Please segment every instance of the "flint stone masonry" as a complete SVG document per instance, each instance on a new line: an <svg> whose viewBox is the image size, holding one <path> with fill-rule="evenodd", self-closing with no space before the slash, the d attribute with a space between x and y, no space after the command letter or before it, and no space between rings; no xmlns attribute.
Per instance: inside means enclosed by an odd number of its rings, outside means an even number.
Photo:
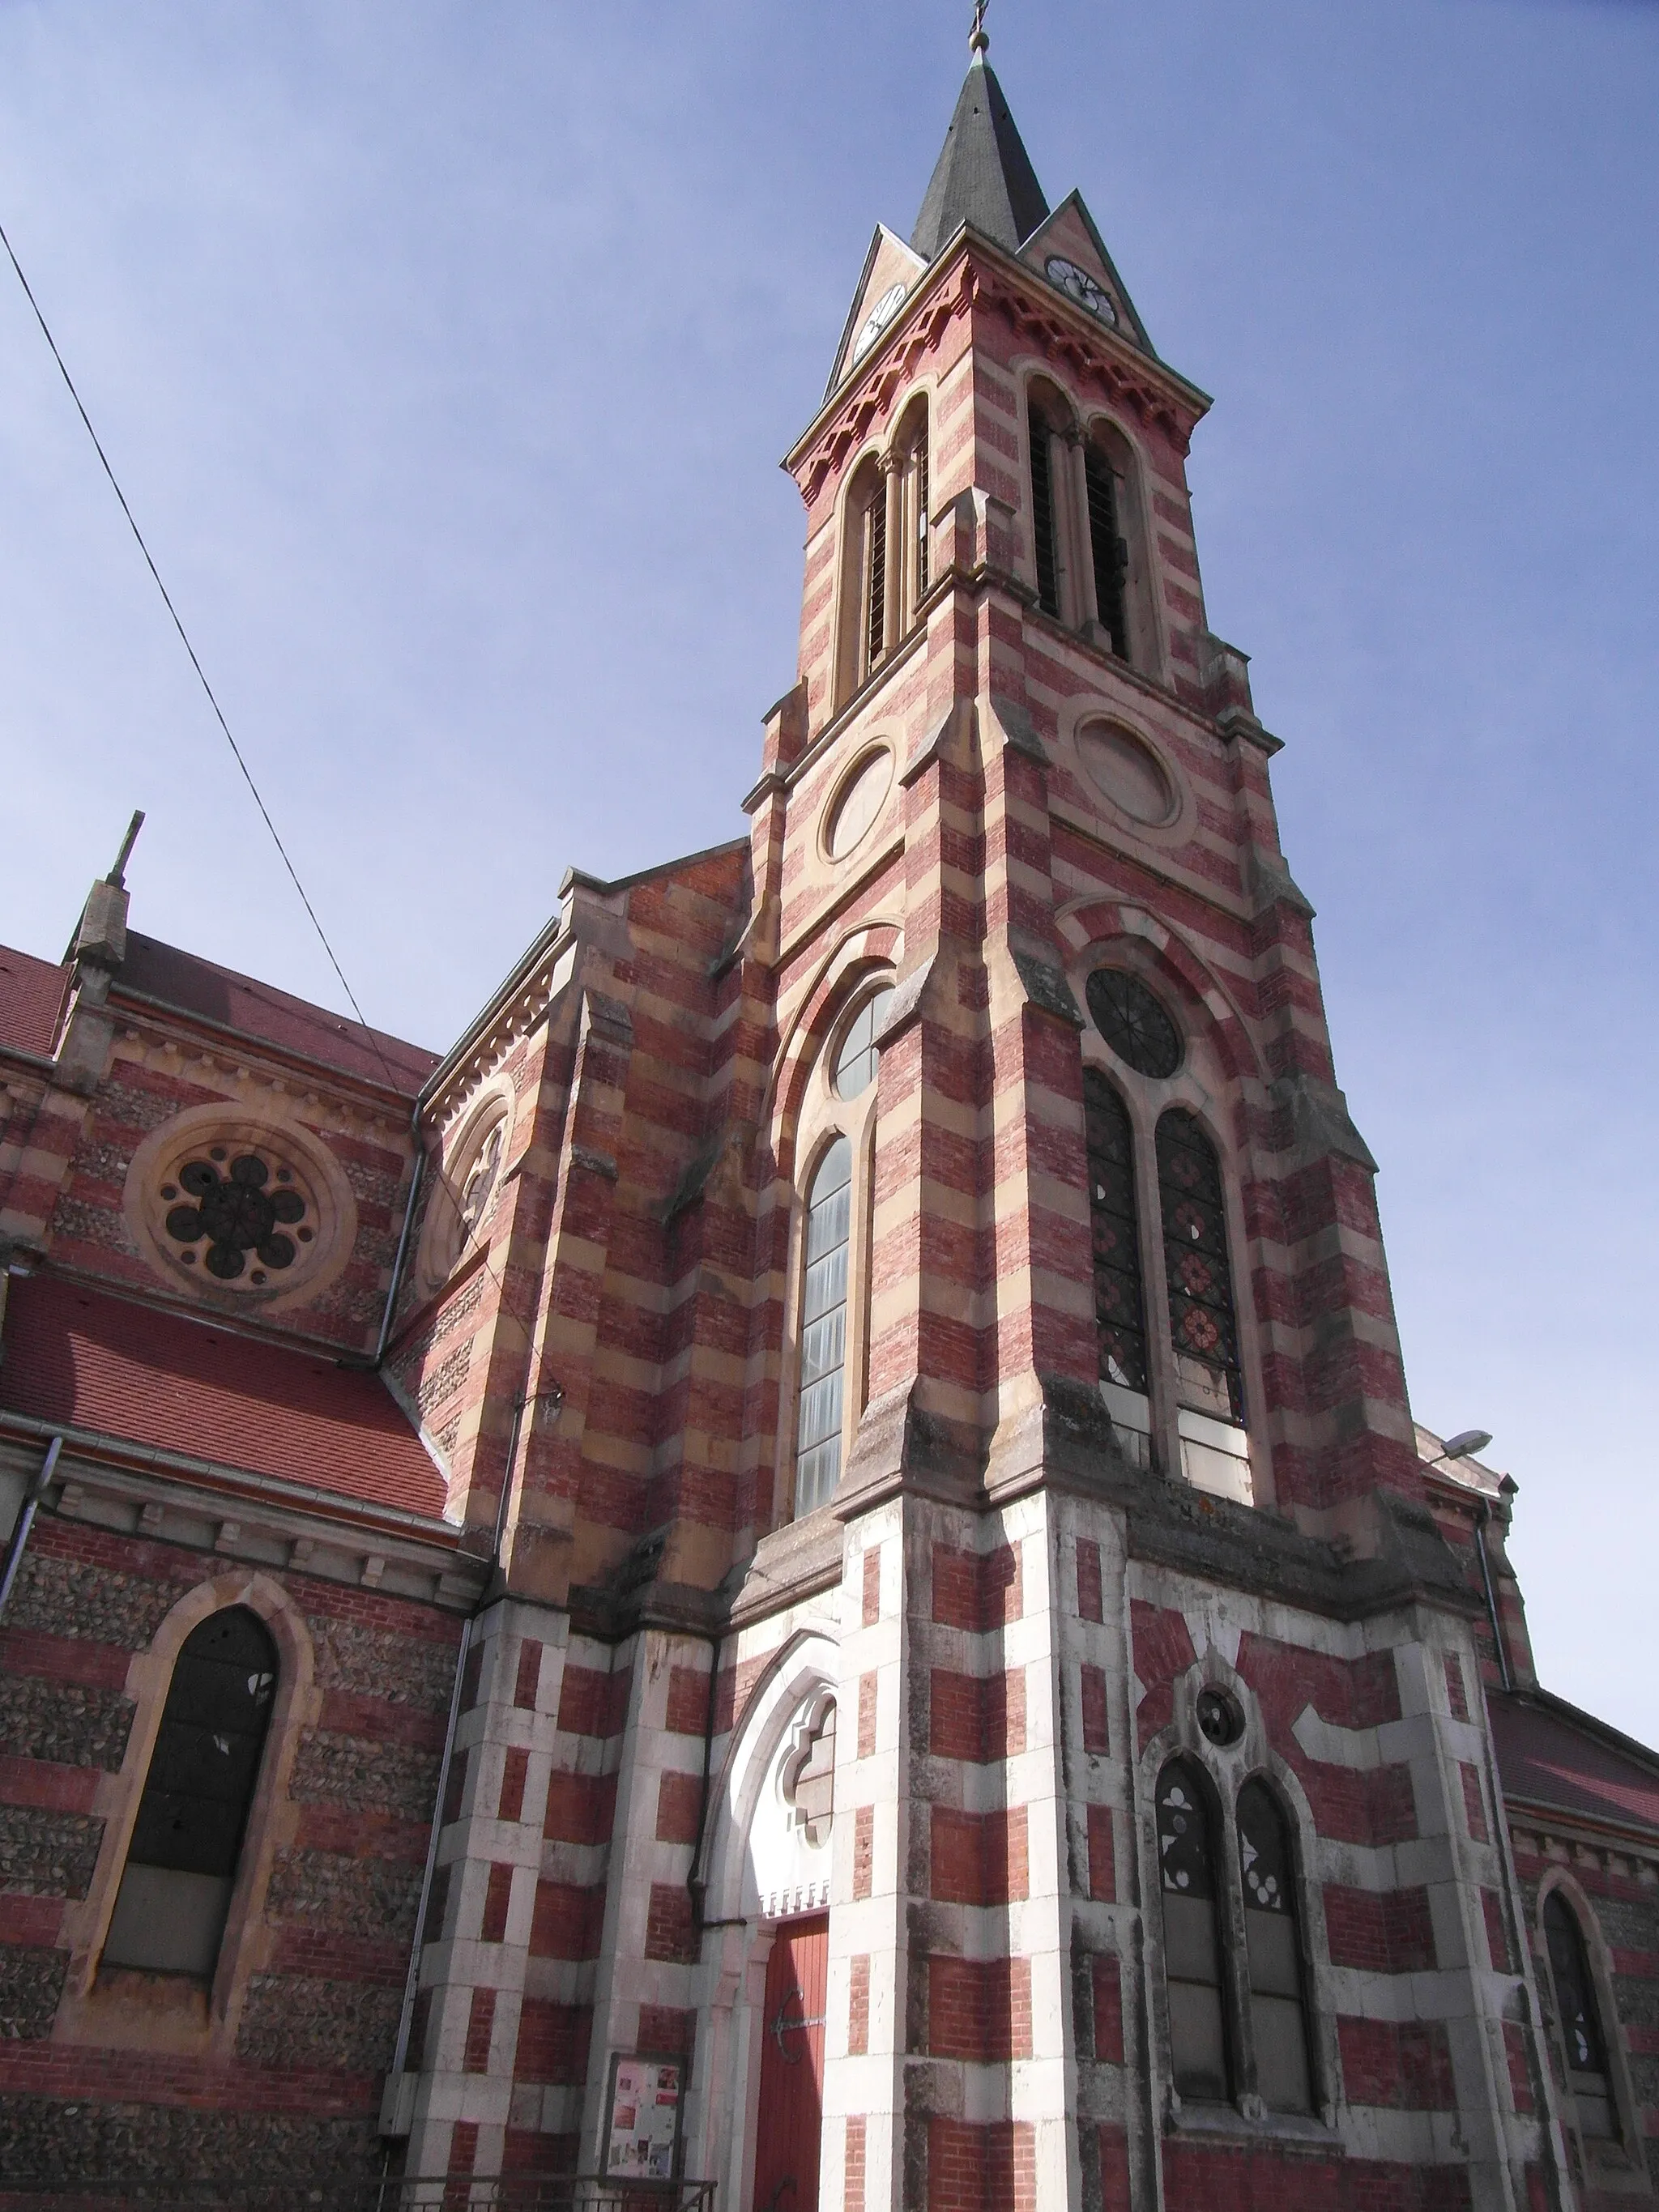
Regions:
<svg viewBox="0 0 1659 2212"><path fill-rule="evenodd" d="M112 1771L120 1768L136 1709L132 1702L118 1692L9 1674L0 1677L0 1755Z"/></svg>
<svg viewBox="0 0 1659 2212"><path fill-rule="evenodd" d="M415 1821L429 1817L438 1777L437 1755L395 1742L369 1743L351 1736L317 1729L303 1735L294 1764L290 1793L297 1802L335 1803L353 1808L378 1808Z"/></svg>
<svg viewBox="0 0 1659 2212"><path fill-rule="evenodd" d="M0 1803L0 1893L79 1899L85 1896L98 1857L104 1831L104 1821L93 1816Z"/></svg>

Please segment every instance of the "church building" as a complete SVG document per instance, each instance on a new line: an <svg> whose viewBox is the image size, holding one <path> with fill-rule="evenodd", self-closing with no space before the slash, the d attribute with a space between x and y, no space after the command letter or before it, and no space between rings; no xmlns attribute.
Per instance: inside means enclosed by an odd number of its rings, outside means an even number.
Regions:
<svg viewBox="0 0 1659 2212"><path fill-rule="evenodd" d="M1659 2108L1659 1759L1539 1685L1506 1546L1516 1486L1413 1420L1367 1151L1334 1071L1307 903L1283 856L1246 656L1207 628L1186 463L1209 398L1159 356L1081 196L1049 204L987 57L983 30L910 234L877 227L821 402L789 455L806 534L797 680L769 713L742 836L616 882L570 868L543 933L441 1055L367 1030L134 927L122 866L94 887L64 958L0 956L0 2205L47 2205L92 2179L203 2204L647 2205L685 2212L1577 2212L1648 2202Z"/></svg>

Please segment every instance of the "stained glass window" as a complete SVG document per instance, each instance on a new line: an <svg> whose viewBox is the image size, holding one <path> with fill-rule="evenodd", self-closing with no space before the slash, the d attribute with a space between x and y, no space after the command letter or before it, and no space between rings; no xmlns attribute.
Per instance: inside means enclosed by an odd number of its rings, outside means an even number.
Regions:
<svg viewBox="0 0 1659 2212"><path fill-rule="evenodd" d="M154 1747L103 1957L107 1965L210 1975L216 1959L276 1686L278 1657L270 1633L256 1614L240 1606L213 1613L193 1631L179 1651Z"/></svg>
<svg viewBox="0 0 1659 2212"><path fill-rule="evenodd" d="M1224 2014L1222 1962L1218 1923L1214 1827L1207 1785L1198 1769L1188 1760L1176 1760L1164 1769L1157 1785L1156 1812L1173 2080L1179 2095L1200 2100L1224 2101L1229 2094L1229 2070Z"/></svg>
<svg viewBox="0 0 1659 2212"><path fill-rule="evenodd" d="M1264 1782L1252 1779L1238 1793L1237 1814L1247 1947L1248 1977L1257 2092L1272 2110L1306 2112L1313 2108L1292 1859L1287 1824L1275 1797Z"/></svg>
<svg viewBox="0 0 1659 2212"><path fill-rule="evenodd" d="M814 1176L807 1206L794 1510L797 1518L815 1510L831 1497L841 1473L850 1225L852 1148L846 1136L839 1136L826 1152Z"/></svg>
<svg viewBox="0 0 1659 2212"><path fill-rule="evenodd" d="M1581 2134L1608 2140L1618 2136L1604 2038L1583 1929L1559 1890L1553 1890L1544 1903L1543 1920L1568 2071L1568 2080Z"/></svg>
<svg viewBox="0 0 1659 2212"><path fill-rule="evenodd" d="M1193 1115L1172 1108L1158 1122L1156 1145L1171 1332L1182 1403L1242 1424L1244 1412L1236 1319L1228 1258L1221 1171L1215 1148Z"/></svg>
<svg viewBox="0 0 1659 2212"><path fill-rule="evenodd" d="M1100 1378L1144 1394L1147 1388L1146 1324L1131 1128L1126 1108L1105 1077L1092 1067L1085 1071L1085 1132L1090 1189L1095 1302Z"/></svg>

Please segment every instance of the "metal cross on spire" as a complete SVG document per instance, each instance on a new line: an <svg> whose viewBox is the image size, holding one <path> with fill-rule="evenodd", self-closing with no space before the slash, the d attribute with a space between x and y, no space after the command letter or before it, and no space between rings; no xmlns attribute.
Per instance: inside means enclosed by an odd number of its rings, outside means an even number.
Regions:
<svg viewBox="0 0 1659 2212"><path fill-rule="evenodd" d="M969 43L971 53L976 56L988 51L989 39L984 27L984 20L988 0L975 0L974 20Z"/></svg>

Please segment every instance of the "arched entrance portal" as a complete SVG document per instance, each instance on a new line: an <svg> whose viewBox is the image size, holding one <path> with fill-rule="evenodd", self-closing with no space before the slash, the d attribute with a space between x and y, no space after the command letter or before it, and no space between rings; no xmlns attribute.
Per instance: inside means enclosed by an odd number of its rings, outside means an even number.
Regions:
<svg viewBox="0 0 1659 2212"><path fill-rule="evenodd" d="M777 1929L768 1961L764 2004L765 2035L761 2058L759 2107L752 2203L755 2212L817 2212L822 2124L829 1921L825 1913L782 1923Z"/></svg>

